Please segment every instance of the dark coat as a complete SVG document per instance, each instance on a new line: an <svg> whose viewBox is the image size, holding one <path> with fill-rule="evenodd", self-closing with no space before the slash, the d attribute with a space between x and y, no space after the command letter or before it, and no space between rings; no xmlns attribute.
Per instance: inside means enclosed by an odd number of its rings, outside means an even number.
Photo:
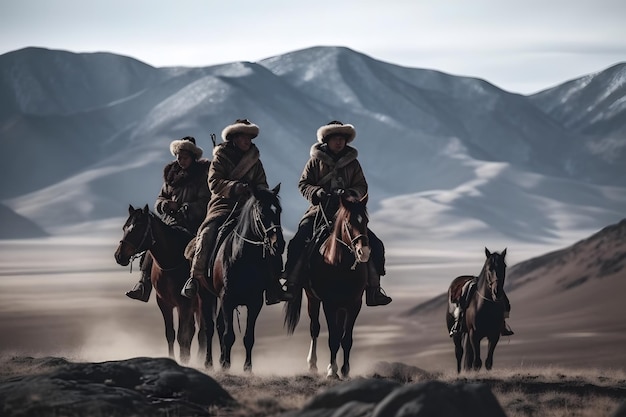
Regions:
<svg viewBox="0 0 626 417"><path fill-rule="evenodd" d="M322 143L316 143L311 147L309 160L305 166L298 185L300 192L311 204L305 213L302 219L315 216L319 210L316 194L321 187L329 194L338 189L343 189L360 199L367 194L368 186L361 166L357 159L358 151L350 146L346 146L339 159L335 160L327 150L326 145ZM338 207L336 204L326 215L333 217Z"/></svg>
<svg viewBox="0 0 626 417"><path fill-rule="evenodd" d="M237 203L237 209L230 216L237 216L240 210L249 196L245 195L236 196L233 191L236 184L240 182L246 183L251 188L268 188L265 171L260 159L259 149L253 144L247 152L243 153L230 142L223 142L213 149L213 159L208 177L209 187L212 194L207 213L202 228L209 222L216 218L229 215Z"/></svg>
<svg viewBox="0 0 626 417"><path fill-rule="evenodd" d="M156 212L166 224L173 226L181 226L195 234L202 221L206 217L207 205L211 196L208 183L208 173L211 162L206 159L201 159L194 162L187 170L183 170L176 161L171 162L164 167L164 182L154 206ZM172 200L186 207L175 213L171 213L166 210L166 202Z"/></svg>

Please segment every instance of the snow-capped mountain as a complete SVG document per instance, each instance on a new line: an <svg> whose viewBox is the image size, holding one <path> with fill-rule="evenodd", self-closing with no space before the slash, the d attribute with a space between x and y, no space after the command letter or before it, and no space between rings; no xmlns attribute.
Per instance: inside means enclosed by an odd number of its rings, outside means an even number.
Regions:
<svg viewBox="0 0 626 417"><path fill-rule="evenodd" d="M354 124L357 130L356 146L370 186L370 211L378 232L387 238L449 238L479 232L514 239L549 239L566 231L581 230L582 235L623 218L626 207L626 170L623 157L625 116L623 87L610 72L624 74L624 64L528 97L504 91L483 80L453 76L436 71L399 67L342 47L316 47L269 58L256 63L240 62L203 68L153 68L132 58L108 54L83 54L28 48L0 56L0 150L6 156L1 168L0 202L50 231L88 221L124 217L127 205L152 204L162 182L162 166L172 159L167 146L172 139L194 135L209 158L211 153L210 133L218 133L237 118L247 117L261 127L256 139L271 187L280 181L285 227L293 231L307 204L295 188L318 127L334 119ZM611 125L612 160L595 145L607 139L606 128L596 137L593 127ZM592 119L581 113L592 106ZM564 99L568 110L560 110Z"/></svg>

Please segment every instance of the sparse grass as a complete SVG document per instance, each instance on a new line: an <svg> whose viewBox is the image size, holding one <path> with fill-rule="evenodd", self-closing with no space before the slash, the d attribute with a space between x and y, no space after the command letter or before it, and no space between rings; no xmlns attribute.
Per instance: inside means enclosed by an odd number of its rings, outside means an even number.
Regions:
<svg viewBox="0 0 626 417"><path fill-rule="evenodd" d="M508 417L609 417L626 398L626 375L623 371L585 370L576 370L556 368L530 368L509 370L503 369L486 372L455 374L457 373L429 373L417 368L399 364L392 366L386 363L385 372L375 372L364 377L388 378L407 384L430 380L437 380L447 383L483 383L488 385L500 403ZM238 376L219 373L213 376L242 406L235 416L239 417L248 416L256 417L278 415L287 411L301 408L308 400L320 392L342 382L333 380L328 380L322 375L298 375L291 377L251 376Z"/></svg>

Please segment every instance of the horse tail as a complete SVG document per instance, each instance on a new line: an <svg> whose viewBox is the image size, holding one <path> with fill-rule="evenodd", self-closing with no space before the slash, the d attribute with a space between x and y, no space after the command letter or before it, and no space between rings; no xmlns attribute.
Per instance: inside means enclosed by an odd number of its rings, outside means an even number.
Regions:
<svg viewBox="0 0 626 417"><path fill-rule="evenodd" d="M300 318L301 313L302 295L302 289L301 289L295 293L293 299L289 300L286 304L284 308L285 314L284 320L284 324L287 328L288 334L293 334L298 323Z"/></svg>

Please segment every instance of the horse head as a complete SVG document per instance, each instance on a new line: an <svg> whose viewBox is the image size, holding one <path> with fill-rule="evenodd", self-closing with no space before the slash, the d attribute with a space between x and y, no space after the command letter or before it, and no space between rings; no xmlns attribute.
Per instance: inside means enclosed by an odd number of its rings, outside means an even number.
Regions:
<svg viewBox="0 0 626 417"><path fill-rule="evenodd" d="M122 228L123 235L119 245L115 252L115 257L116 261L119 265L126 266L129 264L132 257L137 254L147 250L151 247L154 239L152 234L151 215L147 203L143 209L139 208L135 209L132 205L129 205L129 216Z"/></svg>
<svg viewBox="0 0 626 417"><path fill-rule="evenodd" d="M486 284L493 300L500 301L502 298L504 284L505 280L506 268L505 258L507 250L506 247L501 253L491 252L485 247L486 261L483 270Z"/></svg>
<svg viewBox="0 0 626 417"><path fill-rule="evenodd" d="M285 247L285 241L282 233L281 218L282 209L278 195L280 188L280 183L272 189L257 189L253 190L253 197L248 200L241 213L236 232L242 239L242 241L254 244L258 246L262 246L263 250L268 250L272 255L277 253L281 255Z"/></svg>
<svg viewBox="0 0 626 417"><path fill-rule="evenodd" d="M340 204L334 220L334 229L329 239L329 244L325 246L324 257L327 263L334 265L338 265L341 261L342 248L347 248L349 252L353 255L355 259L353 267L360 263L364 263L368 262L371 250L370 251L367 227L369 219L366 207L367 199L367 195L361 198L346 194L340 195Z"/></svg>

